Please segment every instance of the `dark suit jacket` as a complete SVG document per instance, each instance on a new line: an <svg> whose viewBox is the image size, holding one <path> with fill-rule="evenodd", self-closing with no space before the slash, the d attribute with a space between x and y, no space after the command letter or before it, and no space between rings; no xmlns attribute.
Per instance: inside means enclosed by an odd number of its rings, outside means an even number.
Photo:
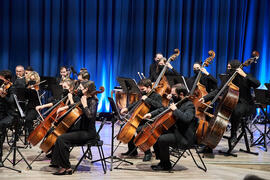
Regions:
<svg viewBox="0 0 270 180"><path fill-rule="evenodd" d="M208 93L213 91L213 90L217 89L217 79L216 79L210 74L208 75L202 74L200 81L200 83L206 87L206 90ZM189 89L191 91L192 88L197 76L193 76L189 78L188 78L187 82L186 82Z"/></svg>
<svg viewBox="0 0 270 180"><path fill-rule="evenodd" d="M172 131L175 135L177 139L178 145L178 146L183 147L187 147L195 143L195 133L197 128L198 122L197 118L195 116L195 108L192 102L188 100L186 100L181 104L177 106L178 109L173 112L173 115L176 121L176 124L169 130ZM153 117L159 114L168 108L163 107L151 112L152 116Z"/></svg>
<svg viewBox="0 0 270 180"><path fill-rule="evenodd" d="M145 100L145 102L148 106L149 104L150 110L150 112L156 109L163 107L162 102L162 98L158 93L154 92ZM128 111L129 111L139 103L137 102L134 103L128 106Z"/></svg>

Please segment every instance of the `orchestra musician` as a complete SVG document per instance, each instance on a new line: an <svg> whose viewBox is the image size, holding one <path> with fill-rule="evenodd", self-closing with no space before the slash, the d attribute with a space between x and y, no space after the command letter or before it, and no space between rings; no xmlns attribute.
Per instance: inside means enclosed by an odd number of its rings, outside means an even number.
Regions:
<svg viewBox="0 0 270 180"><path fill-rule="evenodd" d="M233 72L237 72L238 74L232 82L232 83L238 87L239 87L239 99L237 104L230 118L231 126L231 136L228 141L229 147L236 142L237 138L237 130L238 130L241 118L246 115L250 115L250 113L254 112L254 103L251 94L251 88L257 88L260 86L260 82L250 74L245 73L241 68L239 68L241 64L239 60L231 60L228 64L226 73L228 76L228 80L235 73ZM204 97L199 100L202 102L206 102L212 100L223 86L224 86L225 82L223 82L220 88L213 91Z"/></svg>
<svg viewBox="0 0 270 180"><path fill-rule="evenodd" d="M33 129L33 122L36 118L38 115L37 110L36 112L35 107L41 105L41 103L39 95L39 89L40 77L38 73L34 71L31 71L25 75L26 83L25 96L27 100L26 110L25 125L26 133L27 135L31 133Z"/></svg>
<svg viewBox="0 0 270 180"><path fill-rule="evenodd" d="M16 75L15 79L12 81L16 89L17 88L25 88L26 83L25 80L25 71L23 66L21 65L17 65L15 69Z"/></svg>
<svg viewBox="0 0 270 180"><path fill-rule="evenodd" d="M71 95L73 93L74 89L74 81L72 80L64 80L62 83L62 87L63 89L61 97L62 98L66 96L68 96L68 100L73 104L74 102ZM39 111L45 108L49 108L51 107L58 102L58 100L54 100L54 101L47 103L48 104L39 105L35 107L36 111ZM68 103L67 101L66 104Z"/></svg>
<svg viewBox="0 0 270 180"><path fill-rule="evenodd" d="M193 104L190 100L186 99L182 104L174 105L179 101L185 97L188 93L186 87L182 84L175 84L172 88L168 98L171 99L169 107L173 112L173 116L176 120L176 124L171 127L168 131L160 136L154 146L155 153L156 155L156 159L160 159L160 162L156 165L152 165L151 168L156 171L165 170L169 170L172 168L170 160L169 149L170 145L172 147L184 148L189 146L195 143L195 134L198 122L197 118L195 118L195 108ZM167 108L163 107L144 115L144 118L150 118L155 116L163 112Z"/></svg>
<svg viewBox="0 0 270 180"><path fill-rule="evenodd" d="M171 86L175 84L174 82L175 80L171 78L174 78L176 76L180 76L180 74L175 70L171 64L167 62L166 58L162 57L164 56L161 57L161 54L157 54L157 57L155 58L156 62L156 66L155 71L153 69L155 68L153 68L155 64L152 64L150 68L150 77L152 82L155 82L165 65L167 65L168 69L166 70L165 75L168 81L168 82Z"/></svg>
<svg viewBox="0 0 270 180"><path fill-rule="evenodd" d="M72 105L78 101L80 100L78 96L77 95L73 96L74 91L75 87L75 84L73 80L64 80L62 83L63 92L62 93L62 98L66 97L67 95L67 100L64 102L66 106L63 107L58 109L58 113L63 110L68 109L68 106L66 105ZM55 100L46 104L40 105L35 107L36 111L39 111L45 108L49 108L55 105L59 100ZM46 157L50 159L51 157L52 159L52 153L48 153L47 155L46 153Z"/></svg>
<svg viewBox="0 0 270 180"><path fill-rule="evenodd" d="M187 86L188 86L189 90L191 90L193 86L200 71L202 72L202 74L199 83L203 85L206 89L207 92L209 93L217 89L217 79L212 76L206 69L202 67L201 62L196 62L193 64L193 68L194 76L190 77L186 82ZM203 147L203 148L199 150L202 153L213 153L213 151L211 148L207 147ZM210 119L209 116L206 116L206 119L209 123ZM213 112L213 109L209 109L208 112L211 113Z"/></svg>
<svg viewBox="0 0 270 180"><path fill-rule="evenodd" d="M159 73L158 65L159 61L163 58L163 55L161 53L157 53L154 59L156 61L150 65L149 76L149 80L150 78L151 82L155 82L158 77L160 72Z"/></svg>
<svg viewBox="0 0 270 180"><path fill-rule="evenodd" d="M162 107L162 100L160 95L155 92L154 92L150 95L147 98L146 94L150 92L152 88L152 83L150 79L143 79L139 81L138 86L142 94L142 95L141 99L150 107L150 111L152 111L158 108ZM134 139L134 137L133 137L128 144L128 151L124 153L121 153L121 155L137 156L138 152L137 153L136 147L133 141ZM129 111L138 104L135 101L134 103L130 105L126 108L123 108L120 113L123 115ZM152 156L152 154L150 150L146 151L144 156L143 161L150 161ZM147 121L143 120L140 124L138 128L137 127L137 132L139 132Z"/></svg>
<svg viewBox="0 0 270 180"><path fill-rule="evenodd" d="M193 68L194 76L190 77L186 82L189 89L190 90L191 90L199 72L202 71L202 75L199 82L203 85L205 86L206 90L208 93L213 91L217 89L217 79L212 76L206 69L201 67L201 63L200 62L196 62L193 64Z"/></svg>
<svg viewBox="0 0 270 180"><path fill-rule="evenodd" d="M26 76L35 70L30 66L29 65L26 69L25 67L25 76Z"/></svg>
<svg viewBox="0 0 270 180"><path fill-rule="evenodd" d="M61 66L60 69L60 76L61 77L57 78L56 82L57 80L57 84L61 85L64 80L69 80L70 78L70 73L67 67L65 66Z"/></svg>
<svg viewBox="0 0 270 180"><path fill-rule="evenodd" d="M88 72L87 68L82 67L81 69L80 67L80 72L79 73L83 72L84 71Z"/></svg>
<svg viewBox="0 0 270 180"><path fill-rule="evenodd" d="M17 108L17 106L14 99L15 89L14 85L11 84L11 80L12 76L11 72L8 70L4 70L0 72L0 79L1 83L0 90L0 166L2 162L3 145L6 135L6 129L11 127L13 123L14 119L19 117L19 112ZM8 89L6 87L10 86Z"/></svg>
<svg viewBox="0 0 270 180"><path fill-rule="evenodd" d="M90 80L90 74L88 72L84 70L85 71L81 71L78 75L78 79L75 83L75 86L76 88L79 87L79 86L81 82Z"/></svg>
<svg viewBox="0 0 270 180"><path fill-rule="evenodd" d="M81 104L79 107L82 109L83 113L79 121L80 125L80 129L72 130L72 129L68 132L58 137L52 151L51 167L60 167L59 171L52 174L56 175L68 175L72 174L72 171L69 159L69 151L71 144L84 143L91 139L95 139L97 135L95 126L96 116L97 110L98 100L93 93L97 90L93 81L85 81L80 84L78 92L78 96L80 97ZM66 105L62 110L69 108Z"/></svg>

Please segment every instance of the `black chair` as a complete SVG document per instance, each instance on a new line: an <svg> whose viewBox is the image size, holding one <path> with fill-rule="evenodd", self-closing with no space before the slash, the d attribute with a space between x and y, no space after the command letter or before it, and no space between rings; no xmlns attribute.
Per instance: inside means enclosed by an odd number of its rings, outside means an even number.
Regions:
<svg viewBox="0 0 270 180"><path fill-rule="evenodd" d="M206 172L207 170L207 168L199 152L198 151L198 146L200 146L195 144L193 145L192 145L188 147L184 148L180 148L170 147L170 155L176 158L176 161L171 160L172 166L172 170L179 161L182 157L187 157L183 154L187 153L187 155L192 157L193 161L198 168ZM194 149L199 158L199 159L201 162L202 166L199 165L196 160L191 150L192 149Z"/></svg>
<svg viewBox="0 0 270 180"><path fill-rule="evenodd" d="M72 148L74 147L81 146L82 148L83 154L82 156L76 165L73 171L73 174L76 171L82 160L88 158L86 159L92 160L92 156L91 147L93 147L94 146L98 148L100 159L104 173L105 175L106 173L107 167L104 154L103 147L103 141L101 140L100 139L99 133L103 127L106 121L106 118L103 118L102 122L97 132L97 137L96 139L92 139L87 142L83 144L76 144L72 146ZM86 146L87 148L85 152L83 148L83 147Z"/></svg>

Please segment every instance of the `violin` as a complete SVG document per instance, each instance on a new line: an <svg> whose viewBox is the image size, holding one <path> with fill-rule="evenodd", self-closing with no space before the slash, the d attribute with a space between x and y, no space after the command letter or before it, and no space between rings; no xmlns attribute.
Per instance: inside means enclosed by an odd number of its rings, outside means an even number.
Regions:
<svg viewBox="0 0 270 180"><path fill-rule="evenodd" d="M0 76L0 79L4 81L2 85L0 86L1 90L2 88L1 97L5 97L7 94L8 89L14 84L10 81L6 79L2 76Z"/></svg>
<svg viewBox="0 0 270 180"><path fill-rule="evenodd" d="M41 84L47 81L45 80L40 82L39 82L32 85L28 85L27 89L28 88L31 89L35 89L37 91L40 89L39 86Z"/></svg>

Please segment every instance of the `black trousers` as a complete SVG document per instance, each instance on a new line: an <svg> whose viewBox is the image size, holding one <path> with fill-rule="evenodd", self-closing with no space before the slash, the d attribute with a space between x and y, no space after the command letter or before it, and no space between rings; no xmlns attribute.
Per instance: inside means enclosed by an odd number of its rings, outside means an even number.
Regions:
<svg viewBox="0 0 270 180"><path fill-rule="evenodd" d="M155 151L156 155L156 157L159 157L161 163L166 165L171 163L170 162L169 147L174 147L183 148L188 144L188 140L183 136L181 134L181 137L177 138L176 139L176 135L174 133L170 132L171 133L163 134L161 135L154 146ZM180 139L180 143L179 141Z"/></svg>
<svg viewBox="0 0 270 180"><path fill-rule="evenodd" d="M28 109L26 113L25 122L25 129L29 132L27 133L32 133L30 132L34 129L33 126L33 121L37 118L38 114L35 109Z"/></svg>
<svg viewBox="0 0 270 180"><path fill-rule="evenodd" d="M136 147L134 143L135 136L133 136L133 137L128 143L128 150L129 152L134 151L134 150ZM136 130L137 134L138 133L143 129L145 123L141 123ZM150 154L151 152L150 148L149 150L145 151L144 154L147 155L145 154Z"/></svg>
<svg viewBox="0 0 270 180"><path fill-rule="evenodd" d="M237 133L237 131L241 122L241 118L244 116L252 114L254 111L254 107L251 105L244 103L239 102L236 106L233 112L232 113L230 120L231 124L231 137L236 137Z"/></svg>
<svg viewBox="0 0 270 180"><path fill-rule="evenodd" d="M0 161L2 160L2 156L3 154L2 149L3 151L3 146L5 139L6 133L6 129L11 127L13 122L14 118L13 116L5 116L7 117L2 117L4 118L0 119Z"/></svg>
<svg viewBox="0 0 270 180"><path fill-rule="evenodd" d="M70 152L69 153L71 145L74 144L83 144L87 142L88 140L97 138L96 137L96 135L92 135L87 131L80 130L82 131L76 131L68 132L62 135L57 138L56 142L52 151L52 157L51 164L61 166L59 167L66 168L71 168L71 165L69 160Z"/></svg>

